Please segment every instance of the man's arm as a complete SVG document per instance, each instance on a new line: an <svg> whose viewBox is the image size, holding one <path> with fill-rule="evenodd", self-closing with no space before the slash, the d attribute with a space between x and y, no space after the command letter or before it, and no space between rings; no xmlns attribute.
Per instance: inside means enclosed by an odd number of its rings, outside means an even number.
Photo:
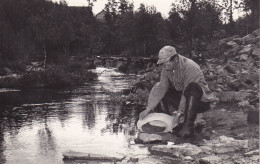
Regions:
<svg viewBox="0 0 260 164"><path fill-rule="evenodd" d="M168 89L169 85L168 79L167 77L167 73L164 67L161 72L160 81L159 83L156 83L152 89L149 94L148 100L148 104L145 110L141 113L140 114L140 119L144 118L148 113L156 107L164 96Z"/></svg>

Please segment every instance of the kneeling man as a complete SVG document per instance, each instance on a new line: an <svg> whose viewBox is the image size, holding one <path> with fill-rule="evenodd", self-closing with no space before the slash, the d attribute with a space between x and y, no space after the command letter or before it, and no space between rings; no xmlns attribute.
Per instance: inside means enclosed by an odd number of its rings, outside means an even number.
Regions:
<svg viewBox="0 0 260 164"><path fill-rule="evenodd" d="M198 113L204 112L210 108L210 103L213 99L213 95L205 81L203 73L199 65L192 60L185 57L177 53L174 47L170 46L164 46L159 52L157 65L158 64L163 66L161 73L160 82L156 83L150 92L148 100L148 104L145 110L139 114L139 118L142 119L147 116L148 113L153 110L158 106L161 106L161 108L165 113L172 114L169 110L170 106L176 107L177 112L177 116L175 118L174 123L178 123L181 115L184 115L184 124L182 128L178 134L182 137L188 137L193 135L194 131L194 122L196 118Z"/></svg>

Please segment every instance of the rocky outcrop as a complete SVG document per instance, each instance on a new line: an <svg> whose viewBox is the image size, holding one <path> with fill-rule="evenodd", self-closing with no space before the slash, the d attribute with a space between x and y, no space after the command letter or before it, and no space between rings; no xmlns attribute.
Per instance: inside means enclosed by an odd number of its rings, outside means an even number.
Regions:
<svg viewBox="0 0 260 164"><path fill-rule="evenodd" d="M256 110L257 102L252 101L258 97L259 87L259 61L260 51L259 34L260 30L259 29L251 34L241 37L236 35L219 41L218 49L219 59L207 59L205 65L202 67L207 81L211 90L215 92L217 102L237 102L240 107L244 107L252 105ZM225 58L223 61L223 54Z"/></svg>
<svg viewBox="0 0 260 164"><path fill-rule="evenodd" d="M243 37L237 35L224 39L220 40L216 54L219 54L219 58L215 57L214 58L206 59L204 63L201 67L204 73L205 78L208 83L209 87L214 93L216 96L215 102L237 102L241 107L254 106L255 110L258 105L256 101L252 101L258 98L259 86L259 71L258 67L260 66L260 44L259 37L260 39L259 29L250 34ZM141 76L136 83L136 86L143 89L144 88L151 89L155 83L159 81L160 75L160 68L153 65L152 67L148 68L144 71L140 71ZM250 102L241 106L241 102L245 101Z"/></svg>
<svg viewBox="0 0 260 164"><path fill-rule="evenodd" d="M152 146L151 151L162 152L174 157L178 158L182 160L187 160L192 161L195 163L204 163L208 164L223 163L259 163L259 155L258 157L259 150L249 150L249 140L238 140L231 137L223 136L218 137L218 138L210 140L204 140L201 144L201 146L197 146L189 143L185 143L177 145L158 145Z"/></svg>

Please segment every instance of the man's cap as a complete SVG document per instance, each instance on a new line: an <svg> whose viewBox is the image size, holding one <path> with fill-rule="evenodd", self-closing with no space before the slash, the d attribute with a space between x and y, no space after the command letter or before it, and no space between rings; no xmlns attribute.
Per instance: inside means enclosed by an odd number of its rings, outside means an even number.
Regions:
<svg viewBox="0 0 260 164"><path fill-rule="evenodd" d="M176 55L177 53L175 48L171 46L165 46L159 51L158 60L157 64L161 64L167 62L171 57Z"/></svg>

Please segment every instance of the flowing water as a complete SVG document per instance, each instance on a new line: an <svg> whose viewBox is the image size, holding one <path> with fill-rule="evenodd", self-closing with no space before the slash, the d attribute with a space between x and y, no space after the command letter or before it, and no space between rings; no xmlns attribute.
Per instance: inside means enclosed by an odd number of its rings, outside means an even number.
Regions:
<svg viewBox="0 0 260 164"><path fill-rule="evenodd" d="M119 106L109 103L109 96L103 89L113 92L118 91L129 87L129 82L136 78L136 75L128 75L117 72L113 69L102 68L100 67L94 70L98 74L98 78L93 82L87 83L80 87L67 89L35 89L22 91L16 90L8 90L4 89L0 90L0 106L1 110L0 119L1 126L0 137L0 163L24 164L37 163L44 163L49 164L64 163L62 153L68 151L87 152L89 153L108 154L118 153L132 156L149 153L147 148L134 145L133 141L136 137L136 129L135 125L137 116L136 110L126 111L123 115ZM119 122L119 118L125 118L124 121ZM136 117L128 117L130 115Z"/></svg>

